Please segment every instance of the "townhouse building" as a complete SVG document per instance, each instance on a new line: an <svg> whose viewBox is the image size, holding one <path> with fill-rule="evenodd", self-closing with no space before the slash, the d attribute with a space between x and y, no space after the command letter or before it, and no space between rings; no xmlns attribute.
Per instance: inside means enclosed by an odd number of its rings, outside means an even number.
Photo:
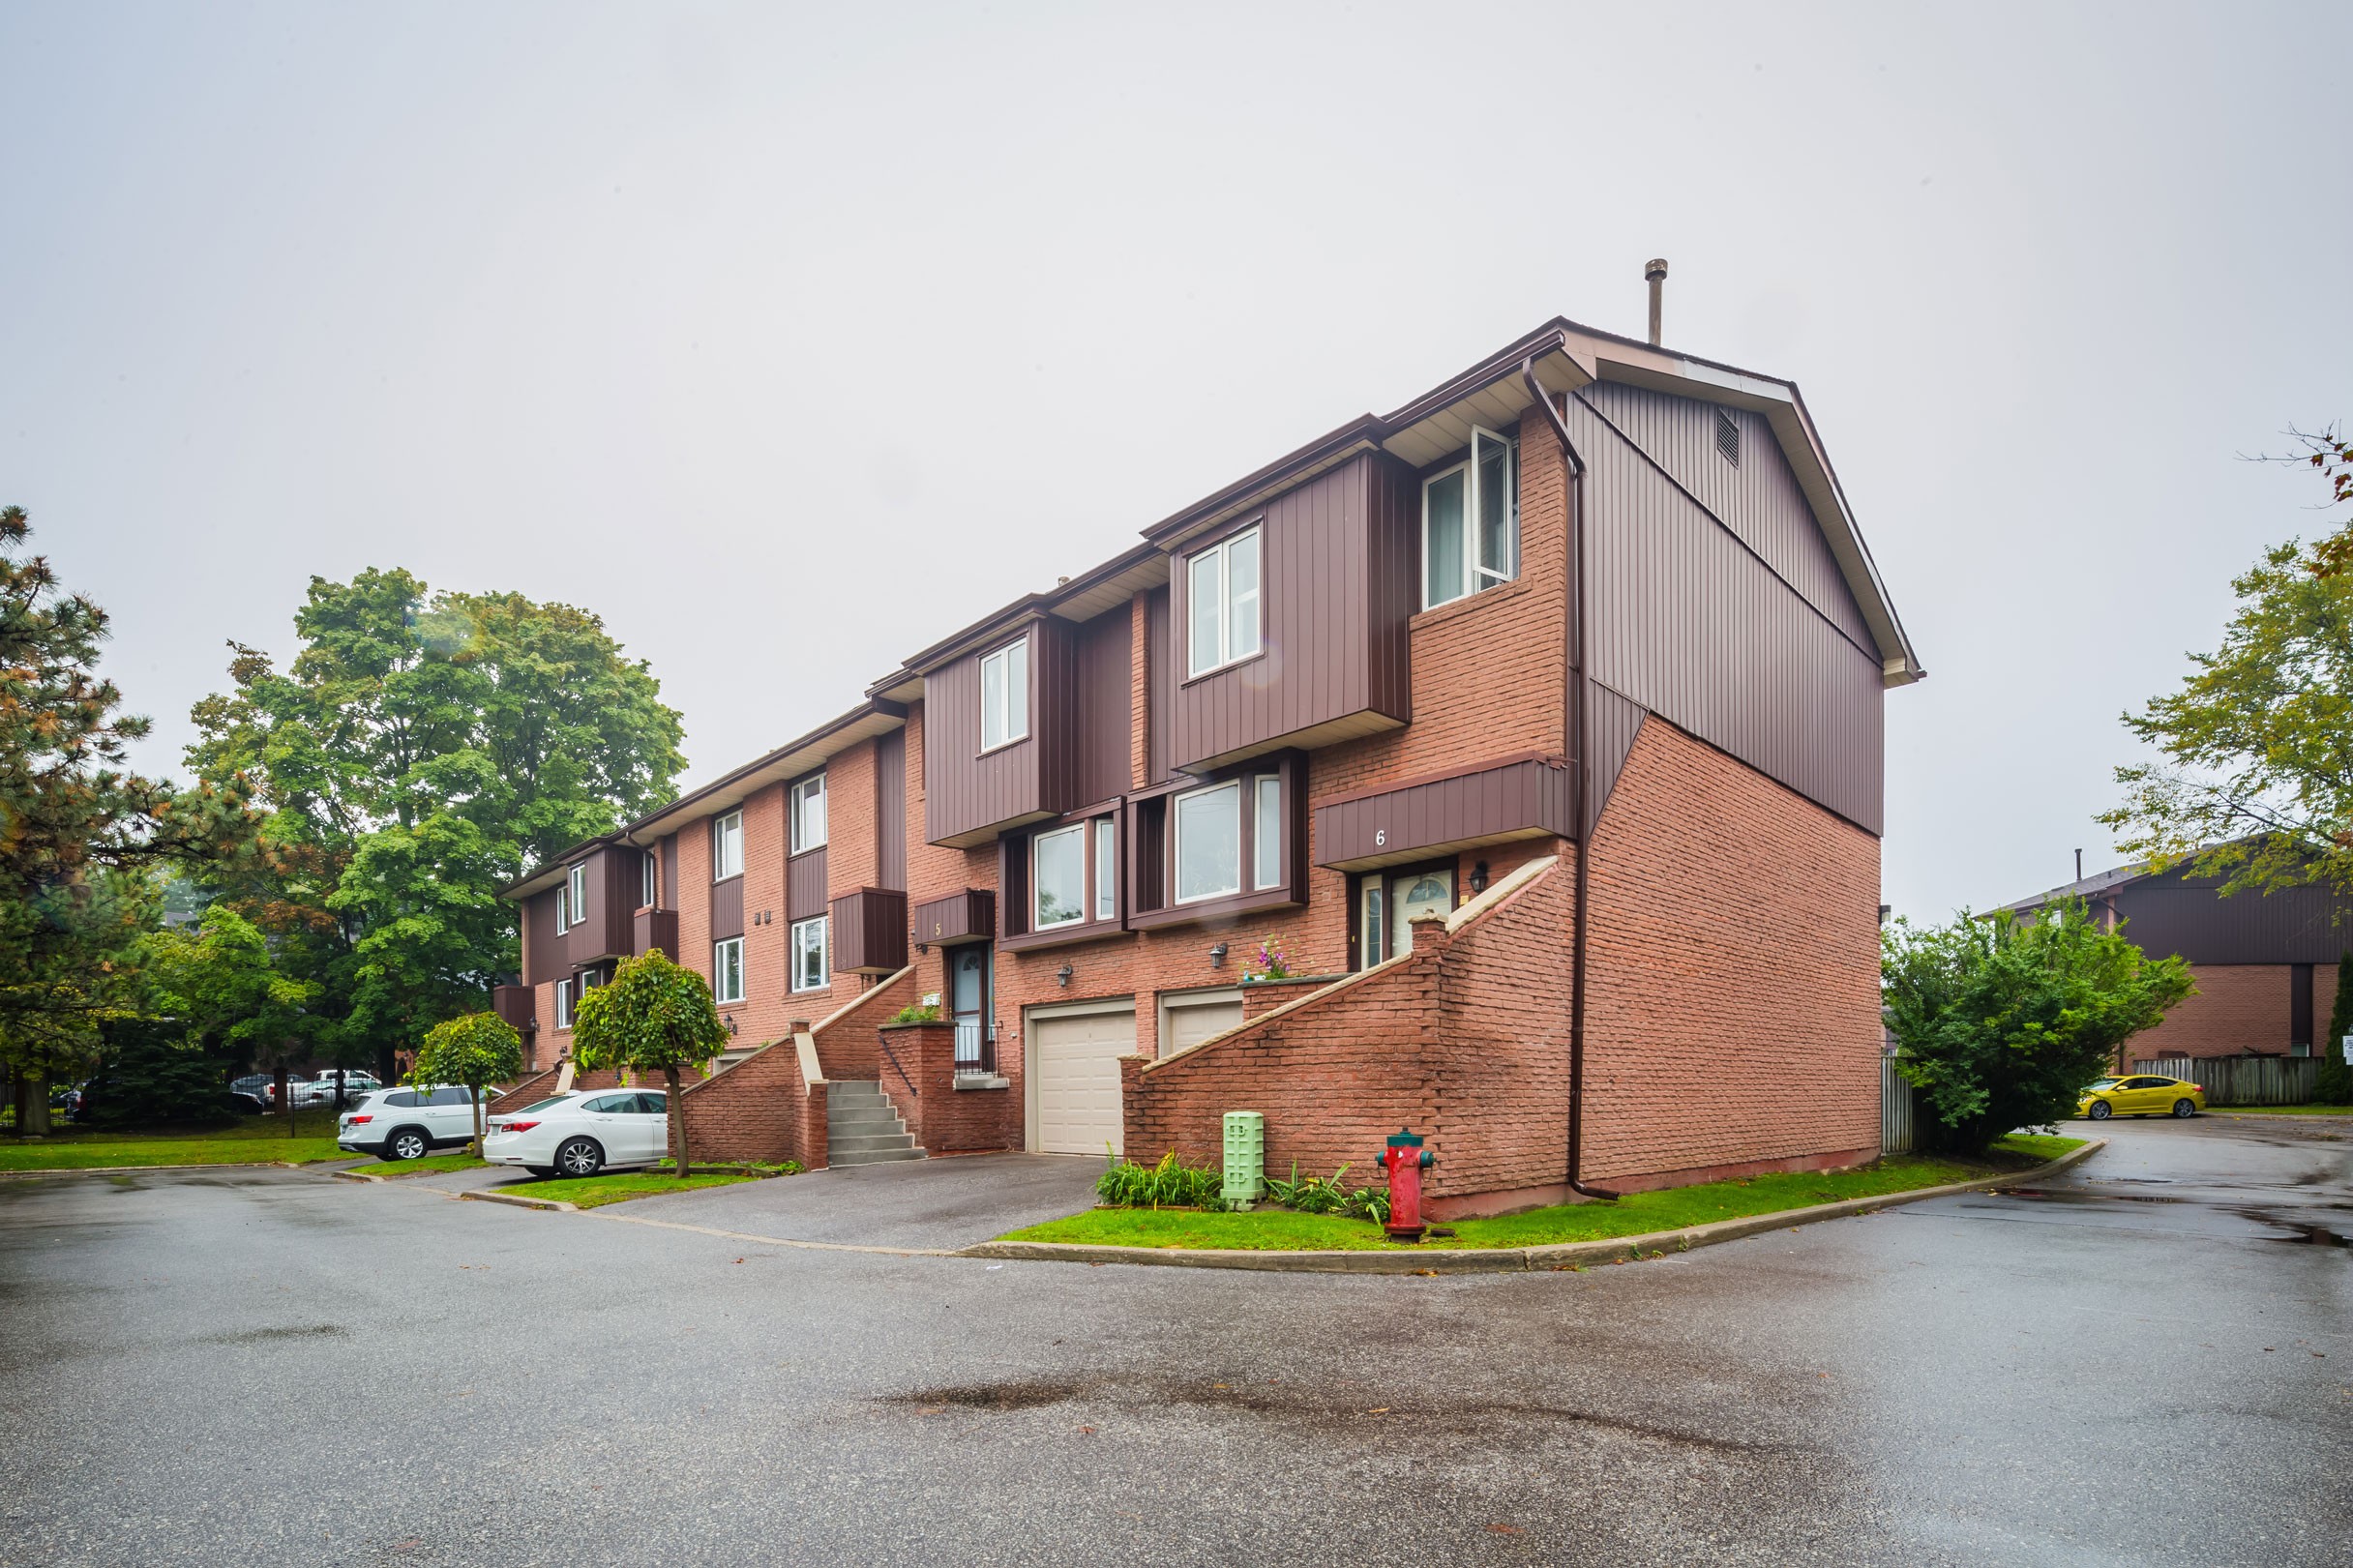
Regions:
<svg viewBox="0 0 2353 1568"><path fill-rule="evenodd" d="M879 678L840 717L518 881L524 973L497 996L545 1075L561 1060L576 1001L622 958L659 946L706 976L738 1045L686 1101L702 1149L811 1163L989 1149L1214 1156L1225 1109L1264 1112L1270 1169L1366 1168L1383 1136L1406 1124L1430 1138L1433 1205L1442 1215L1874 1157L1879 1139L1878 910L1884 692L1921 674L1795 385L1555 319L1386 416L1364 415L1151 526L1123 553L971 622ZM896 1114L886 1131L841 1111L881 1099Z"/></svg>

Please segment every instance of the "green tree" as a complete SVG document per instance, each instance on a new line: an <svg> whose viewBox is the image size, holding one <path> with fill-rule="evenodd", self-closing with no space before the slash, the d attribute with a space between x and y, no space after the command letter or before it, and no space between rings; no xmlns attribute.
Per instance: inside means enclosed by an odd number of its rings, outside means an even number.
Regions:
<svg viewBox="0 0 2353 1568"><path fill-rule="evenodd" d="M447 1021L428 1031L407 1081L419 1086L462 1085L469 1091L474 1112L474 1138L469 1151L479 1156L484 1133L484 1087L520 1076L523 1066L521 1034L493 1013L483 1011Z"/></svg>
<svg viewBox="0 0 2353 1568"><path fill-rule="evenodd" d="M295 1126L285 1083L290 1066L317 1054L333 1024L314 1010L322 986L282 967L269 938L252 922L223 902L208 907L194 932L167 931L156 933L147 946L151 1007L156 1013L182 1021L189 1043L196 1049L246 1060L272 1074L291 1137Z"/></svg>
<svg viewBox="0 0 2353 1568"><path fill-rule="evenodd" d="M2294 540L2274 548L2231 584L2239 603L2217 652L2191 655L2192 670L2175 692L2153 698L2142 713L2123 716L2127 727L2159 753L2159 759L2116 769L2124 800L2097 819L2117 832L2119 847L2159 866L2189 858L2197 873L2219 877L2223 893L2317 884L2353 894L2353 574L2345 570L2353 541L2351 527L2308 549ZM2353 498L2353 450L2333 435L2305 438L2337 501Z"/></svg>
<svg viewBox="0 0 2353 1568"><path fill-rule="evenodd" d="M2342 955L2337 968L2337 985L2327 1034L2315 1047L2321 1058L2315 1092L2318 1103L2335 1105L2353 1104L2353 1069L2344 1061L2343 1041L2348 1034L2353 1034L2353 951Z"/></svg>
<svg viewBox="0 0 2353 1568"><path fill-rule="evenodd" d="M156 888L148 871L171 859L220 853L249 834L242 782L231 771L204 788L184 792L128 770L127 748L148 733L147 720L120 713L120 692L93 669L109 626L105 612L84 596L64 593L45 557L23 553L31 531L22 508L0 508L0 1056L15 1081L22 1132L45 1126L47 1084L93 1062L105 1020L128 1015L135 1003L134 948L152 922Z"/></svg>
<svg viewBox="0 0 2353 1568"><path fill-rule="evenodd" d="M1883 934L1883 997L1890 1028L1900 1048L1896 1068L1921 1096L1923 1132L1932 1145L1974 1154L2019 1126L2052 1122L2071 1115L2083 1085L2105 1071L2127 1038L2153 1025L2192 989L2188 965L2176 957L2152 962L2121 933L2104 930L2080 901L2069 899L2028 916L1978 918L1963 912L1945 927L1917 927L1899 918Z"/></svg>
<svg viewBox="0 0 2353 1568"><path fill-rule="evenodd" d="M344 584L314 578L294 623L303 647L283 672L259 651L232 643L232 689L198 702L189 764L201 780L253 779L267 811L262 852L223 873L212 889L286 943L283 962L324 987L320 1010L336 1024L326 1044L340 1060L373 1059L388 1074L392 1050L414 1044L434 1024L478 1009L491 986L519 965L514 914L495 895L499 886L579 840L607 832L668 795L682 765L680 722L642 661L628 660L594 614L512 594L435 593L407 572L369 570Z"/></svg>
<svg viewBox="0 0 2353 1568"><path fill-rule="evenodd" d="M665 1074L670 1140L680 1177L691 1173L686 1127L681 1101L680 1068L706 1064L726 1049L730 1036L718 1014L709 986L700 975L677 965L657 947L639 958L621 961L609 984L591 989L576 1008L573 1034L573 1059L583 1070L617 1068Z"/></svg>

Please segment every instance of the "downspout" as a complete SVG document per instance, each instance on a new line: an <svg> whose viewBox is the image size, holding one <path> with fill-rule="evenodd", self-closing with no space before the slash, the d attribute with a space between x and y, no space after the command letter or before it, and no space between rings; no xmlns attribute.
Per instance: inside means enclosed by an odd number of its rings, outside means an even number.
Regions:
<svg viewBox="0 0 2353 1568"><path fill-rule="evenodd" d="M1568 675L1566 728L1574 749L1573 820L1575 828L1570 1038L1570 1077L1567 1132L1566 1186L1581 1196L1609 1199L1617 1194L1586 1186L1580 1179L1590 882L1588 801L1591 783L1586 656L1587 554L1582 497L1587 465L1577 450L1564 417L1534 372L1533 358L1523 361L1521 378L1537 406L1541 408L1569 465L1568 516L1571 590L1564 594L1564 638Z"/></svg>

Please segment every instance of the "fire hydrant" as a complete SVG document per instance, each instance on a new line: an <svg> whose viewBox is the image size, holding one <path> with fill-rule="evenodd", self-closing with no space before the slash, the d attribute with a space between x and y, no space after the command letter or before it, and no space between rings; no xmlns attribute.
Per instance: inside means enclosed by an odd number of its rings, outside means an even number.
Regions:
<svg viewBox="0 0 2353 1568"><path fill-rule="evenodd" d="M1412 1242L1420 1240L1425 1228L1420 1212L1422 1171L1435 1164L1432 1154L1423 1147L1424 1139L1402 1127L1399 1133L1386 1139L1386 1146L1375 1162L1387 1171L1390 1205L1385 1229L1391 1240Z"/></svg>

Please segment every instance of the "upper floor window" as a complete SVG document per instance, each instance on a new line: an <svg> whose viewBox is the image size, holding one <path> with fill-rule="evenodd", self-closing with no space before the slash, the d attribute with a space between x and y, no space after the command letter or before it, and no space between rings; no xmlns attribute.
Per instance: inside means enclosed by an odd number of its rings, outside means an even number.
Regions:
<svg viewBox="0 0 2353 1568"><path fill-rule="evenodd" d="M981 706L981 749L985 752L1028 737L1028 646L1027 636L982 658L980 671Z"/></svg>
<svg viewBox="0 0 2353 1568"><path fill-rule="evenodd" d="M791 991L798 991L825 989L829 982L827 956L827 917L819 916L793 924L790 929L791 950Z"/></svg>
<svg viewBox="0 0 2353 1568"><path fill-rule="evenodd" d="M742 936L736 936L714 943L713 992L715 1000L722 1005L743 1002L745 995L745 984Z"/></svg>
<svg viewBox="0 0 2353 1568"><path fill-rule="evenodd" d="M712 824L712 880L716 882L740 874L743 870L743 828L741 812L737 811L716 818Z"/></svg>
<svg viewBox="0 0 2353 1568"><path fill-rule="evenodd" d="M1257 654L1262 647L1261 586L1261 533L1256 526L1232 536L1188 558L1186 585L1189 617L1188 676L1196 676Z"/></svg>
<svg viewBox="0 0 2353 1568"><path fill-rule="evenodd" d="M584 924L586 897L586 863L582 862L569 867L565 898L570 909L568 924L575 925Z"/></svg>
<svg viewBox="0 0 2353 1568"><path fill-rule="evenodd" d="M569 876L566 881L558 884L554 892L555 933L559 935L564 934L572 924L569 903Z"/></svg>
<svg viewBox="0 0 2353 1568"><path fill-rule="evenodd" d="M825 775L821 773L794 784L790 792L790 852L795 854L824 845L826 842L826 797Z"/></svg>
<svg viewBox="0 0 2353 1568"><path fill-rule="evenodd" d="M660 873L660 859L657 851L648 850L641 853L641 885L640 907L653 907L659 904Z"/></svg>
<svg viewBox="0 0 2353 1568"><path fill-rule="evenodd" d="M1474 427L1472 448L1463 459L1424 481L1422 491L1423 608L1433 607L1512 579L1517 574L1519 544L1517 442Z"/></svg>

